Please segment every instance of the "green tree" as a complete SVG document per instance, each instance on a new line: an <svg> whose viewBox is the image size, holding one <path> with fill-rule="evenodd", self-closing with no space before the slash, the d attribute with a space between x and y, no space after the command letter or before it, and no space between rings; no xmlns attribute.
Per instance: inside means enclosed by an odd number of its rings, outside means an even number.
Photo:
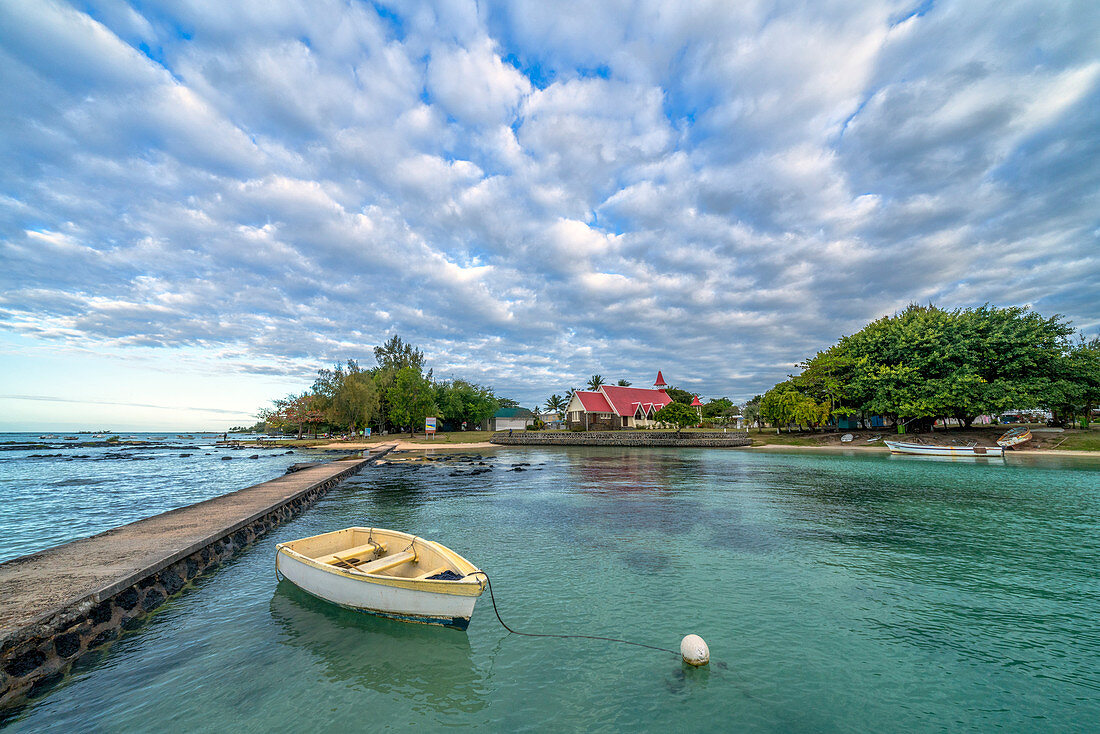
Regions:
<svg viewBox="0 0 1100 734"><path fill-rule="evenodd" d="M633 384L631 382L624 379L620 379L616 382L618 386L627 387L631 386Z"/></svg>
<svg viewBox="0 0 1100 734"><path fill-rule="evenodd" d="M560 416L565 410L569 402L562 396L555 393L548 398L544 404L546 412L551 413L555 413Z"/></svg>
<svg viewBox="0 0 1100 734"><path fill-rule="evenodd" d="M804 426L813 428L825 422L829 416L828 406L801 392L791 379L775 386L764 395L760 403L760 412L763 419L775 426L797 424L800 429Z"/></svg>
<svg viewBox="0 0 1100 734"><path fill-rule="evenodd" d="M397 371L410 366L419 374L424 374L424 356L422 351L403 341L397 334L380 346L374 348L374 355L380 369Z"/></svg>
<svg viewBox="0 0 1100 734"><path fill-rule="evenodd" d="M348 375L336 399L334 407L336 414L343 419L342 425L346 425L350 433L355 433L360 429L368 426L380 416L380 396L373 376L367 372L359 371Z"/></svg>
<svg viewBox="0 0 1100 734"><path fill-rule="evenodd" d="M931 306L911 305L899 314L880 318L804 363L802 373L792 378L792 388L826 408L830 415L874 414L919 426L929 426L937 418L956 418L966 426L979 414L997 412L1009 408L1033 408L1068 399L1074 391L1073 379L1065 379L1071 329L1061 316L1044 317L1023 307L998 308L987 304L979 308L946 310ZM768 410L782 412L781 404L798 400L776 394L768 404Z"/></svg>
<svg viewBox="0 0 1100 734"><path fill-rule="evenodd" d="M1100 405L1100 336L1087 341L1082 336L1071 348L1063 361L1060 378L1054 381L1050 390L1051 398L1044 406L1052 410L1056 420L1072 423L1077 415L1081 415L1087 425L1093 409Z"/></svg>
<svg viewBox="0 0 1100 734"><path fill-rule="evenodd" d="M662 423L673 425L677 427L678 432L685 427L697 424L699 421L699 416L695 409L688 405L678 402L672 402L661 408L654 416L656 420Z"/></svg>
<svg viewBox="0 0 1100 734"><path fill-rule="evenodd" d="M492 416L498 408L499 403L490 389L465 380L457 379L447 382L437 383L434 387L436 404L441 417L455 424L465 423L476 425Z"/></svg>
<svg viewBox="0 0 1100 734"><path fill-rule="evenodd" d="M762 430L760 423L761 414L760 407L762 399L762 395L757 395L745 403L741 407L741 413L745 420L750 425L758 425L758 430Z"/></svg>
<svg viewBox="0 0 1100 734"><path fill-rule="evenodd" d="M708 401L702 408L702 415L705 420L713 420L724 416L728 416L735 413L736 406L727 398L723 397Z"/></svg>
<svg viewBox="0 0 1100 734"><path fill-rule="evenodd" d="M380 402L377 385L373 375L360 369L357 361L348 359L345 365L334 365L333 369L320 369L312 388L315 408L322 412L325 420L331 425L341 427L354 434L361 427L365 427L379 415Z"/></svg>
<svg viewBox="0 0 1100 734"><path fill-rule="evenodd" d="M596 391L605 383L601 375L595 374L588 380L587 386L590 391Z"/></svg>
<svg viewBox="0 0 1100 734"><path fill-rule="evenodd" d="M531 428L536 431L545 429L546 424L539 416L538 406L536 405L531 411L533 417Z"/></svg>
<svg viewBox="0 0 1100 734"><path fill-rule="evenodd" d="M396 371L393 383L387 394L390 421L397 427L409 427L410 436L415 435L415 430L424 424L424 419L435 412L434 392L430 381L420 374L414 366L405 366Z"/></svg>
<svg viewBox="0 0 1100 734"><path fill-rule="evenodd" d="M664 390L667 395L675 402L690 406L694 399L694 395L687 391L673 387L669 387Z"/></svg>

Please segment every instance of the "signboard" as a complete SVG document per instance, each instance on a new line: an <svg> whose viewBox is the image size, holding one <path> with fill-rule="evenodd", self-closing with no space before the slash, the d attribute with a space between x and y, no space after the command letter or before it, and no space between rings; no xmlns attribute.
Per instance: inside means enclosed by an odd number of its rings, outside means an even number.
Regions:
<svg viewBox="0 0 1100 734"><path fill-rule="evenodd" d="M437 429L437 417L427 417L425 420L425 434L434 434Z"/></svg>
<svg viewBox="0 0 1100 734"><path fill-rule="evenodd" d="M371 435L371 429L372 428L368 427L364 429L364 437L370 437Z"/></svg>

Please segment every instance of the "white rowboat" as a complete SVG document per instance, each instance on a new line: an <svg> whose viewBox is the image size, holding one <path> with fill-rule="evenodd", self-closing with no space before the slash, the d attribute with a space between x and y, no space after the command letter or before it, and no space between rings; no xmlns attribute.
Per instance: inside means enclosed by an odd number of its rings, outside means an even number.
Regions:
<svg viewBox="0 0 1100 734"><path fill-rule="evenodd" d="M1004 448L1000 446L987 447L979 446L965 446L933 445L886 441L884 442L892 453L916 455L964 457L1003 457Z"/></svg>
<svg viewBox="0 0 1100 734"><path fill-rule="evenodd" d="M455 552L437 543L395 530L354 527L280 544L276 552L276 571L307 593L346 608L407 621L467 629L476 602L485 589L486 580L477 567Z"/></svg>

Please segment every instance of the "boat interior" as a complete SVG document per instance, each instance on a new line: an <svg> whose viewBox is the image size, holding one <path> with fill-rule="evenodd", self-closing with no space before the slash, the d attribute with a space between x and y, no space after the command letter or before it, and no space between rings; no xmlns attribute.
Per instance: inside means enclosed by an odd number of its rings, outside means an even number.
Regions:
<svg viewBox="0 0 1100 734"><path fill-rule="evenodd" d="M283 544L285 547L321 563L362 574L419 580L457 581L478 569L459 555L433 542L401 532L374 528L349 528Z"/></svg>

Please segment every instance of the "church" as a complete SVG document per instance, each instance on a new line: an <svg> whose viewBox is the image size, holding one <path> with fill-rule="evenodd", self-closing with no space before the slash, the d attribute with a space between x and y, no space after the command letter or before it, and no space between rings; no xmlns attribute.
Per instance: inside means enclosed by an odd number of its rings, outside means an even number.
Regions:
<svg viewBox="0 0 1100 734"><path fill-rule="evenodd" d="M653 388L642 388L602 385L597 391L576 391L566 410L567 428L589 430L618 430L628 428L647 428L656 425L655 414L672 400L665 391L667 386L659 370Z"/></svg>

